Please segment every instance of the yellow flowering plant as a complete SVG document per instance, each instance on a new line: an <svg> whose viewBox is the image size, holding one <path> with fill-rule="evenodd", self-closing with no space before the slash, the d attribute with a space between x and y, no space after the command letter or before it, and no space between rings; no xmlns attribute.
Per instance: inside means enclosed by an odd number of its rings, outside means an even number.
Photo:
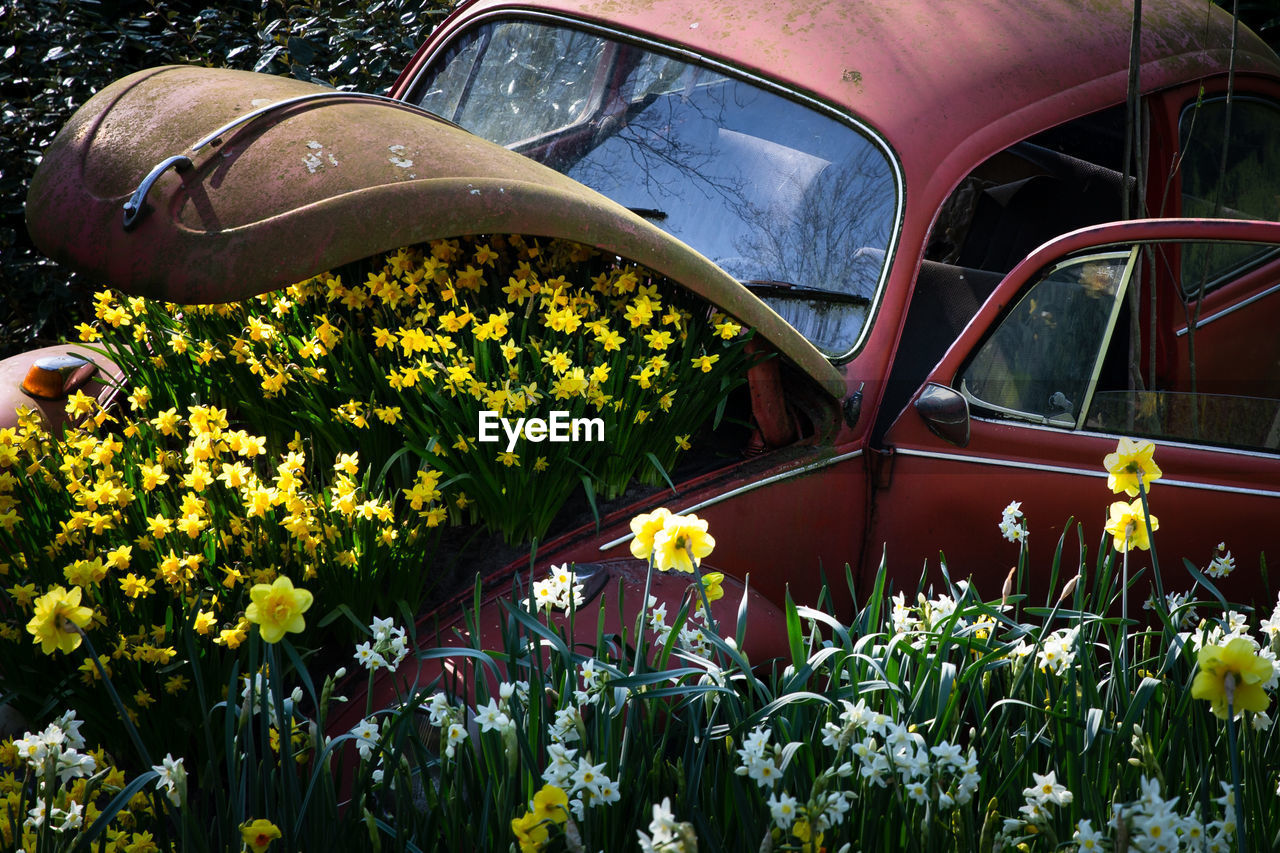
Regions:
<svg viewBox="0 0 1280 853"><path fill-rule="evenodd" d="M1222 719L1247 711L1256 713L1265 711L1269 706L1270 698L1261 686L1273 678L1273 666L1271 661L1259 655L1257 645L1248 637L1235 637L1221 645L1209 644L1201 646L1197 658L1198 670L1191 687L1191 693L1194 698L1208 701L1215 715Z"/></svg>
<svg viewBox="0 0 1280 853"><path fill-rule="evenodd" d="M358 445L376 485L408 490L419 475L444 475L433 483L434 499L416 510L432 525L478 519L514 544L542 536L572 493L581 493L588 505L619 495L635 480L658 485L705 424L718 420L729 392L745 380L748 332L683 289L646 270L576 243L487 234L407 247L235 305L177 307L145 302L123 304L106 294L97 303L103 338L118 361L151 392L148 407L162 418L196 388L200 397L237 411L277 443L301 427L312 453L334 457ZM530 425L515 442L498 425L499 416L517 430L521 418ZM578 441L551 441L546 433L558 424ZM485 436L481 434L481 412L495 413ZM111 325L124 311L130 324ZM175 371L192 380L174 382Z"/></svg>

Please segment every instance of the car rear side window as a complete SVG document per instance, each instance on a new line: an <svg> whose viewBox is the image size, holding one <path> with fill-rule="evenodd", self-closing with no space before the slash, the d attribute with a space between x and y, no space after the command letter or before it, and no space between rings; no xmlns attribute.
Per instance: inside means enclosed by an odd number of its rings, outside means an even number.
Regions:
<svg viewBox="0 0 1280 853"><path fill-rule="evenodd" d="M1187 105L1180 118L1181 181L1183 216L1191 217L1246 219L1280 221L1280 109L1273 103L1254 98L1236 97L1230 108L1230 127L1227 131L1228 106L1225 98L1209 99ZM1186 245L1181 264L1181 287L1186 298L1195 298L1275 253L1273 248L1232 244L1223 245L1202 243ZM1229 132L1230 142L1224 153L1224 132Z"/></svg>

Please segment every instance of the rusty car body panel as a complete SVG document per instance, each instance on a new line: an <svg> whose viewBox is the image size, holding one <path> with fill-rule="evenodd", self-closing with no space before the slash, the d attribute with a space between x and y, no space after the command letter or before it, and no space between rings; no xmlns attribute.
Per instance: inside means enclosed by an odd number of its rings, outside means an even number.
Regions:
<svg viewBox="0 0 1280 853"><path fill-rule="evenodd" d="M175 66L140 72L113 83L84 105L50 145L29 191L27 213L34 242L53 259L133 294L184 304L234 301L272 290L378 252L433 239L480 233L516 233L573 239L649 266L718 304L754 328L835 397L843 391L843 378L812 346L730 276L647 221L560 174L405 105L336 92L317 85L248 72ZM190 164L163 170L140 203L146 206L127 227L123 208L154 166L184 155ZM281 104L253 119L217 132L254 111ZM178 122L157 122L155 116L183 116Z"/></svg>

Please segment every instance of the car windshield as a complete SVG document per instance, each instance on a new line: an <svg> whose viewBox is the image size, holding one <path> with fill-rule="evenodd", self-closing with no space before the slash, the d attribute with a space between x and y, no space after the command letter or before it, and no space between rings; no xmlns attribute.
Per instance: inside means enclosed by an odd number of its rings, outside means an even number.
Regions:
<svg viewBox="0 0 1280 853"><path fill-rule="evenodd" d="M437 58L411 97L423 107L481 136L533 158L610 197L686 243L749 286L829 357L845 357L860 345L880 291L896 222L899 194L893 164L880 144L851 124L765 88L712 69L590 32L522 20L489 22L462 35Z"/></svg>

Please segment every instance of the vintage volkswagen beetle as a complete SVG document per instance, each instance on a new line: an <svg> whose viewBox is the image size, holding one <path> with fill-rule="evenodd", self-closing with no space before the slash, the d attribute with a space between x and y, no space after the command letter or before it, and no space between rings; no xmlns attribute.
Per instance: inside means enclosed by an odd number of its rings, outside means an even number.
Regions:
<svg viewBox="0 0 1280 853"><path fill-rule="evenodd" d="M482 0L462 5L426 42L384 100L276 78L190 68L159 68L119 81L84 107L52 145L31 189L27 216L35 239L52 257L129 291L183 303L250 296L375 252L444 235L510 232L575 239L653 267L752 325L781 356L752 373L748 398L755 429L738 459L605 509L601 524L577 525L542 545L538 560L630 573L628 519L659 504L708 518L719 541L712 562L770 602L814 600L824 572L838 577L847 563L860 590L872 584L883 552L896 585L913 586L927 560L995 595L1018 550L1001 551L995 527L1007 502L1020 499L1038 542L1032 584L1068 518L1080 519L1089 549L1099 542L1109 496L1100 462L1122 435L1154 437L1166 476L1157 489L1162 552L1204 565L1224 537L1241 567L1232 594L1260 595L1258 566L1280 543L1270 522L1280 504L1280 224L1280 59L1213 5L1187 0L1144 3L1137 64L1130 65L1130 4L978 0L861 5L673 0L650 3ZM318 139L333 159L312 163L307 146ZM523 559L489 573L502 588Z"/></svg>

